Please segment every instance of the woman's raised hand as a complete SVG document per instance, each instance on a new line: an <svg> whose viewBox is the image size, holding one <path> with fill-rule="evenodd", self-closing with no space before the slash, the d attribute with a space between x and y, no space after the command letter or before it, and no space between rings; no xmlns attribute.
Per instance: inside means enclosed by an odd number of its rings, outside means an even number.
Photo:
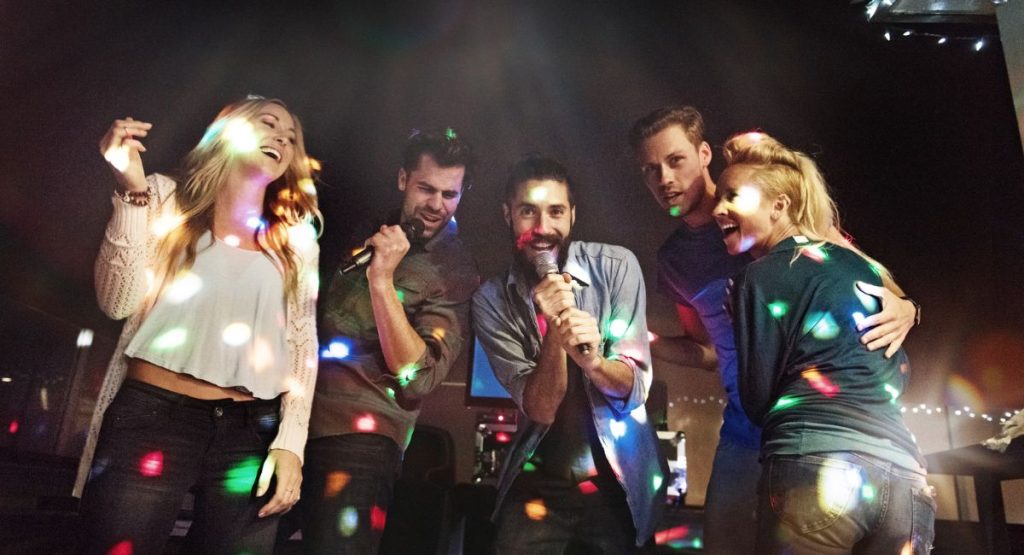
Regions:
<svg viewBox="0 0 1024 555"><path fill-rule="evenodd" d="M140 154L147 150L139 139L146 136L153 124L128 118L115 120L107 132L100 141L99 146L101 154L110 166L121 190L131 192L139 192L146 191L147 184Z"/></svg>

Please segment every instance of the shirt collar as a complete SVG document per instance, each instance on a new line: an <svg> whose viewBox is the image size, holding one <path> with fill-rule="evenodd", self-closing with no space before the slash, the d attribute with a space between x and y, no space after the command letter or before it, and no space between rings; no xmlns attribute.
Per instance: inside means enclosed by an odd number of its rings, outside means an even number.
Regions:
<svg viewBox="0 0 1024 555"><path fill-rule="evenodd" d="M569 273L573 280L581 286L586 287L590 285L590 277L582 261L581 242L574 241L569 244L567 251L566 261L560 272ZM523 274L522 267L513 261L509 267L506 282L506 288L510 290L516 289L523 298L530 299L530 292L527 288L529 283L529 277Z"/></svg>

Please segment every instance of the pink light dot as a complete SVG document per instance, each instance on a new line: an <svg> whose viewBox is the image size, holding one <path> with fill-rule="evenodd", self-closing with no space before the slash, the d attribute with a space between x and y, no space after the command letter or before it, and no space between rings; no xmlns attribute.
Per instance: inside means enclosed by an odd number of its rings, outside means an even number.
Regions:
<svg viewBox="0 0 1024 555"><path fill-rule="evenodd" d="M141 457L139 465L139 471L141 475L148 477L154 477L162 475L164 459L163 455L161 451L155 451L146 454Z"/></svg>
<svg viewBox="0 0 1024 555"><path fill-rule="evenodd" d="M364 432L372 432L377 430L377 424L374 418L370 415L365 415L359 418L358 418L355 424L357 430Z"/></svg>
<svg viewBox="0 0 1024 555"><path fill-rule="evenodd" d="M592 494L598 491L597 487L591 480L587 480L579 483L578 486L580 492L586 495Z"/></svg>
<svg viewBox="0 0 1024 555"><path fill-rule="evenodd" d="M381 531L385 529L387 512L376 505L371 508L370 520L371 528L375 531Z"/></svg>
<svg viewBox="0 0 1024 555"><path fill-rule="evenodd" d="M17 420L12 420L9 425L8 430L10 434L16 434L19 428L19 424Z"/></svg>
<svg viewBox="0 0 1024 555"><path fill-rule="evenodd" d="M107 555L133 555L133 543L129 540L124 540L114 545L107 553Z"/></svg>

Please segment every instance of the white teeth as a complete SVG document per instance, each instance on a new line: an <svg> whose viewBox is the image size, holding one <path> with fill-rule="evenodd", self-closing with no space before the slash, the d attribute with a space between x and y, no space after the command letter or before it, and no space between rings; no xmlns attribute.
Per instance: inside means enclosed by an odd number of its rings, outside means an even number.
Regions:
<svg viewBox="0 0 1024 555"><path fill-rule="evenodd" d="M281 161L282 157L280 153L275 149L271 147L261 147L260 149L262 153L273 158L277 161Z"/></svg>

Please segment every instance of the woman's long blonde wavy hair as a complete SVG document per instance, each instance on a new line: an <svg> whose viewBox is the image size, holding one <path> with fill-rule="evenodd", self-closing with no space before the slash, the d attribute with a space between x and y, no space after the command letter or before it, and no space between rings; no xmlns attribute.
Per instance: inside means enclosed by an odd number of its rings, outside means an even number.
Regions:
<svg viewBox="0 0 1024 555"><path fill-rule="evenodd" d="M193 266L196 257L198 241L205 232L212 231L214 202L239 157L232 147L228 131L233 120L252 121L267 104L276 104L288 110L295 123L294 156L284 174L268 186L264 198L261 224L254 229L254 237L260 248L282 271L286 296L294 299L298 290L302 263L298 254L289 242L289 229L301 225L314 225L322 229L322 216L318 208L312 165L306 154L302 129L299 119L282 101L251 96L224 107L207 129L202 139L184 159L176 193L181 222L164 237L159 247L163 275L172 276Z"/></svg>
<svg viewBox="0 0 1024 555"><path fill-rule="evenodd" d="M725 172L743 171L747 177L759 185L769 197L785 194L791 200L787 212L790 220L799 234L819 243L832 242L853 250L865 259L879 274L887 288L900 295L901 291L886 268L855 246L841 227L837 205L831 197L828 186L816 163L805 153L790 149L768 134L756 131L737 134L729 138L723 146L723 152L727 165Z"/></svg>

